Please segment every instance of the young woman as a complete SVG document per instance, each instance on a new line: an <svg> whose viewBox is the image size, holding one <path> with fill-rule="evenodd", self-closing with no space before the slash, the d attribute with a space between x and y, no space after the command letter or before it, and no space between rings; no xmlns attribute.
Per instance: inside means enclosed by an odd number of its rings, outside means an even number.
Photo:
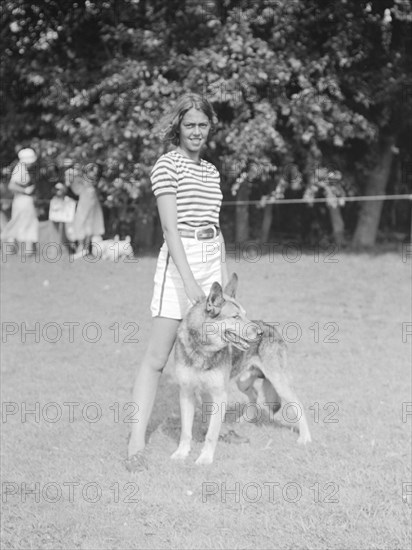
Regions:
<svg viewBox="0 0 412 550"><path fill-rule="evenodd" d="M187 92L178 101L165 121L165 139L172 141L176 148L160 157L151 172L152 189L155 195L165 241L160 251L154 281L154 291L151 306L153 321L150 339L136 378L133 393L133 400L139 407L138 418L140 422L132 424L126 467L133 472L147 467L144 451L146 431L154 402L160 376L174 344L179 323L190 306L203 298L209 291L214 280L224 285L228 277L221 261L223 241L219 226L219 215L222 198L219 173L213 165L201 158L201 151L217 118L210 103L200 95Z"/></svg>

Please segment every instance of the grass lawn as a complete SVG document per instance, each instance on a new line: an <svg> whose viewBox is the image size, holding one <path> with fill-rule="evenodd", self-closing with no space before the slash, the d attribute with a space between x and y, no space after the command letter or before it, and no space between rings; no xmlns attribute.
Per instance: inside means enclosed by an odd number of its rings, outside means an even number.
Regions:
<svg viewBox="0 0 412 550"><path fill-rule="evenodd" d="M409 549L411 542L411 422L411 261L403 263L400 251L375 255L336 254L332 257L303 254L296 262L281 254L263 256L257 261L228 259L229 270L239 273L239 298L251 318L261 318L278 324L289 344L289 366L294 375L294 386L305 407L313 440L306 448L296 445L297 435L279 412L272 420L263 415L258 423L233 424L237 431L251 439L247 445L218 444L213 466L195 467L206 428L199 410L195 420L195 446L189 458L182 464L168 458L176 448L180 431L178 390L173 378L173 361L169 363L162 378L149 430L150 467L144 474L131 474L123 467L131 418L139 419L130 403L132 383L150 331L150 303L155 259L147 256L130 263L71 261L20 261L19 257L7 257L2 263L2 447L2 549L253 549ZM232 404L246 400L233 385L230 397Z"/></svg>

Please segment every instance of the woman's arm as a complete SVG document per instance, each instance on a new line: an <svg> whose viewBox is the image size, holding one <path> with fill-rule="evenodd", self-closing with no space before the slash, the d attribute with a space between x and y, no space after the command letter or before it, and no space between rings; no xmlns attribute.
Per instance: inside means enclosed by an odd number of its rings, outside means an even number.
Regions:
<svg viewBox="0 0 412 550"><path fill-rule="evenodd" d="M225 244L222 234L220 234L220 236L221 258L225 258L225 259L221 264L222 280L222 284L223 290L229 281L229 278L226 261L226 257Z"/></svg>
<svg viewBox="0 0 412 550"><path fill-rule="evenodd" d="M193 302L201 300L205 295L203 291L197 283L190 268L177 226L177 215L176 196L172 194L165 194L157 197L157 204L162 228L167 245L172 258L182 278L187 296Z"/></svg>
<svg viewBox="0 0 412 550"><path fill-rule="evenodd" d="M8 186L9 190L15 193L20 193L29 195L33 193L34 189L34 185L27 185L30 181L30 177L27 170L25 166L21 164L17 164L14 169L11 176L10 181Z"/></svg>
<svg viewBox="0 0 412 550"><path fill-rule="evenodd" d="M26 194L26 191L27 187L19 184L14 180L10 180L8 187L10 191L11 191L14 193L21 193ZM32 186L30 186L30 188L31 190Z"/></svg>

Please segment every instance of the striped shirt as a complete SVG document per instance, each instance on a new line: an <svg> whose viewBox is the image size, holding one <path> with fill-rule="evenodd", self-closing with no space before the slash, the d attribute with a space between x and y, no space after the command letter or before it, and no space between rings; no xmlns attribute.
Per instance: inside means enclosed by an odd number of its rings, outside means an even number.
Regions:
<svg viewBox="0 0 412 550"><path fill-rule="evenodd" d="M154 194L156 198L163 195L170 194L176 195L177 215L178 228L184 225L195 227L211 224L219 227L219 215L222 199L222 193L220 187L220 175L216 168L210 163L201 158L200 165L176 151L172 151L161 156L153 167L150 177Z"/></svg>

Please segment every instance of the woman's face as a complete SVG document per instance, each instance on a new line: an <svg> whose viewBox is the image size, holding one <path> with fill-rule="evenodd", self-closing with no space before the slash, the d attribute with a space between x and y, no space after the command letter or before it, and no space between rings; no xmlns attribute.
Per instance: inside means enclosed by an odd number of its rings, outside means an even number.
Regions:
<svg viewBox="0 0 412 550"><path fill-rule="evenodd" d="M179 131L179 146L191 156L195 156L200 153L201 148L206 142L211 126L209 119L203 112L192 107L184 116L180 124Z"/></svg>

